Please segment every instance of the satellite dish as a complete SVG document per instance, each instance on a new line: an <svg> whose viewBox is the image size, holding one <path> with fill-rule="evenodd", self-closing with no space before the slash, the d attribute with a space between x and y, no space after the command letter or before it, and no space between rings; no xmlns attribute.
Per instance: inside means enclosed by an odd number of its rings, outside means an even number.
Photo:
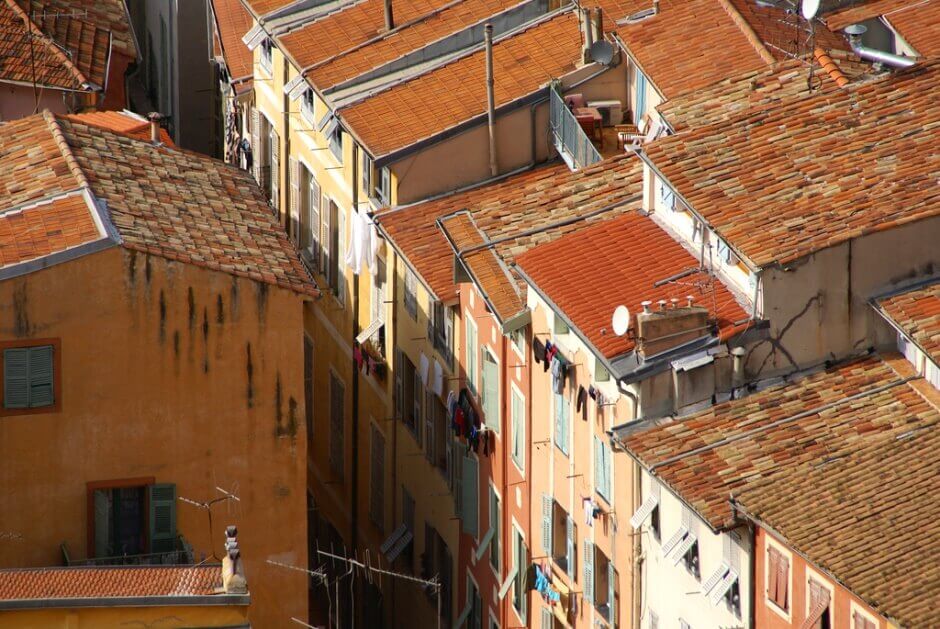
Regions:
<svg viewBox="0 0 940 629"><path fill-rule="evenodd" d="M613 59L614 49L612 45L607 40L598 40L590 47L589 52L590 58L596 62L605 65L609 65Z"/></svg>
<svg viewBox="0 0 940 629"><path fill-rule="evenodd" d="M627 307L623 305L619 305L614 311L612 321L612 326L614 331L617 336L623 336L628 331L630 320L630 313Z"/></svg>
<svg viewBox="0 0 940 629"><path fill-rule="evenodd" d="M820 6L820 0L802 0L801 5L801 12L803 17L807 20L813 19L818 13Z"/></svg>

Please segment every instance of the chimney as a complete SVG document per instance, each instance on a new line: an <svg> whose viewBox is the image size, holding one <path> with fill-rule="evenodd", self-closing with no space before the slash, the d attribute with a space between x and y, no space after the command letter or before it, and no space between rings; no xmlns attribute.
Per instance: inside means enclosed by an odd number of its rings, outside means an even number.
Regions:
<svg viewBox="0 0 940 629"><path fill-rule="evenodd" d="M223 590L225 594L247 594L248 590L243 568L240 559L240 552L237 541L237 528L234 526L227 526L225 533L226 539L225 544L226 554L222 561L222 574Z"/></svg>
<svg viewBox="0 0 940 629"><path fill-rule="evenodd" d="M650 305L651 307L652 302L648 300L641 302L642 310L643 308L643 313L648 314L651 312Z"/></svg>
<svg viewBox="0 0 940 629"><path fill-rule="evenodd" d="M659 300L658 301L659 311L664 311L666 308L666 300L662 299L661 299Z"/></svg>
<svg viewBox="0 0 940 629"><path fill-rule="evenodd" d="M687 302L687 307L689 308L693 307L695 299L693 295L688 295L686 296Z"/></svg>
<svg viewBox="0 0 940 629"><path fill-rule="evenodd" d="M595 16L594 20L595 24L595 40L600 41L604 39L604 35L603 14L602 8L599 6L595 8Z"/></svg>
<svg viewBox="0 0 940 629"><path fill-rule="evenodd" d="M394 27L393 9L392 4L392 0L384 0L384 13L385 25L386 31L391 31Z"/></svg>
<svg viewBox="0 0 940 629"><path fill-rule="evenodd" d="M157 112L152 112L147 115L150 122L151 140L152 145L161 145L160 128L160 120L162 119L162 115Z"/></svg>
<svg viewBox="0 0 940 629"><path fill-rule="evenodd" d="M584 63L590 63L590 51L594 43L593 30L589 8L585 7L581 9L581 21L584 38L584 48L582 52L583 60Z"/></svg>
<svg viewBox="0 0 940 629"><path fill-rule="evenodd" d="M732 388L738 388L744 384L744 361L743 359L746 352L744 348L739 346L732 349L731 352L733 358L732 375Z"/></svg>
<svg viewBox="0 0 940 629"><path fill-rule="evenodd" d="M674 310L678 307L677 306L679 300L676 298L671 298L670 301L670 309Z"/></svg>
<svg viewBox="0 0 940 629"><path fill-rule="evenodd" d="M491 176L495 177L498 173L496 153L495 116L495 109L492 32L493 28L491 23L486 23L484 32L485 44L486 78L487 104L488 127L489 143L489 159Z"/></svg>

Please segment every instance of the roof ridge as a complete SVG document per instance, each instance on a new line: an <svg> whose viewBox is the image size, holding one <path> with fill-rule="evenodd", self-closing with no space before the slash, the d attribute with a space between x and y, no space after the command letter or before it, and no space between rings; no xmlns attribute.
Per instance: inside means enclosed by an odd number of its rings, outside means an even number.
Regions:
<svg viewBox="0 0 940 629"><path fill-rule="evenodd" d="M17 4L15 0L6 0L6 4L13 10L16 15L22 19L30 31L34 31L38 34L37 38L44 42L53 55L59 58L68 68L80 85L91 85L90 80L86 77L72 60L62 49L51 36L45 34L42 30L22 8Z"/></svg>
<svg viewBox="0 0 940 629"><path fill-rule="evenodd" d="M63 131L56 116L46 108L42 114L59 149L69 169L78 182L80 187L91 190L90 184L73 154ZM14 0L6 0L11 3Z"/></svg>
<svg viewBox="0 0 940 629"><path fill-rule="evenodd" d="M761 40L752 26L736 8L731 4L730 0L717 0L735 24L765 63L769 65L775 64L776 60Z"/></svg>

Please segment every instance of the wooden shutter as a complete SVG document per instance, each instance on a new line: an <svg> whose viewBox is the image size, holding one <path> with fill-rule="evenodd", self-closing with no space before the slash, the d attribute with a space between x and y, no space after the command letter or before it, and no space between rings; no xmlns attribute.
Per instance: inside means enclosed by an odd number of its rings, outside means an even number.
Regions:
<svg viewBox="0 0 940 629"><path fill-rule="evenodd" d="M542 550L547 556L551 556L552 548L552 525L553 497L547 494L542 494Z"/></svg>
<svg viewBox="0 0 940 629"><path fill-rule="evenodd" d="M524 470L525 462L524 435L524 406L522 398L514 391L512 391L511 398L512 426L512 455L518 466Z"/></svg>
<svg viewBox="0 0 940 629"><path fill-rule="evenodd" d="M554 617L551 608L543 605L541 608L541 629L554 629Z"/></svg>
<svg viewBox="0 0 940 629"><path fill-rule="evenodd" d="M306 206L308 223L307 228L310 240L308 247L308 252L313 265L316 266L319 259L319 251L321 220L321 197L320 188L312 173L308 169L307 174L308 181L306 194L307 194Z"/></svg>
<svg viewBox="0 0 940 629"><path fill-rule="evenodd" d="M489 359L490 355L487 350L483 350L482 364L483 368L483 402L486 425L497 431L499 430L499 407L498 384L498 369L497 365L494 361Z"/></svg>
<svg viewBox="0 0 940 629"><path fill-rule="evenodd" d="M299 242L300 208L300 162L293 157L289 157L289 225L289 235L296 243Z"/></svg>
<svg viewBox="0 0 940 629"><path fill-rule="evenodd" d="M854 629L876 629L876 624L856 610L853 613L853 625Z"/></svg>
<svg viewBox="0 0 940 629"><path fill-rule="evenodd" d="M372 452L371 485L372 491L371 496L371 511L372 519L380 531L384 530L384 484L385 468L384 464L385 448L384 437L377 427L372 425Z"/></svg>
<svg viewBox="0 0 940 629"><path fill-rule="evenodd" d="M566 518L566 553L567 573L571 581L574 582L576 577L576 527L574 518L569 515Z"/></svg>
<svg viewBox="0 0 940 629"><path fill-rule="evenodd" d="M608 596L607 600L609 613L608 618L609 624L613 627L616 616L616 610L615 587L617 577L615 569L612 561L608 561Z"/></svg>
<svg viewBox="0 0 940 629"><path fill-rule="evenodd" d="M458 441L454 443L453 462L454 468L453 479L454 485L453 490L455 514L458 518L463 519L463 464L467 454L467 446L462 442Z"/></svg>
<svg viewBox="0 0 940 629"><path fill-rule="evenodd" d="M150 543L150 553L166 553L176 550L176 491L175 484L156 484L148 486L150 517L149 521Z"/></svg>
<svg viewBox="0 0 940 629"><path fill-rule="evenodd" d="M433 464L436 462L435 443L435 435L434 416L435 414L433 393L426 389L425 394L425 453L427 460Z"/></svg>
<svg viewBox="0 0 940 629"><path fill-rule="evenodd" d="M279 164L280 146L279 137L276 131L272 128L270 132L271 169L270 173L271 189L271 203L275 210L281 207L279 194L280 190L280 177Z"/></svg>
<svg viewBox="0 0 940 629"><path fill-rule="evenodd" d="M563 452L567 452L567 447L565 443L566 430L565 430L563 417L564 413L563 407L564 403L564 399L562 395L554 393L555 407L555 442Z"/></svg>
<svg viewBox="0 0 940 629"><path fill-rule="evenodd" d="M583 589L585 602L593 603L594 597L594 550L592 542L584 540L584 556L583 560L584 572L584 578Z"/></svg>
<svg viewBox="0 0 940 629"><path fill-rule="evenodd" d="M463 505L462 531L477 538L479 530L478 522L479 502L478 479L478 462L473 457L468 455L463 459L463 476L462 481Z"/></svg>
<svg viewBox="0 0 940 629"><path fill-rule="evenodd" d="M788 610L789 600L789 594L788 590L789 584L789 560L778 552L777 565L777 570L776 574L777 578L776 597L775 601L780 608L784 610Z"/></svg>
<svg viewBox="0 0 940 629"><path fill-rule="evenodd" d="M304 362L304 383L305 419L308 441L312 439L314 428L314 406L313 402L314 390L314 384L313 343L305 334L303 342Z"/></svg>
<svg viewBox="0 0 940 629"><path fill-rule="evenodd" d="M345 303L346 289L346 285L345 268L343 262L346 244L345 239L346 234L345 223L345 212L334 205L335 211L335 238L333 246L334 254L332 262L333 272L335 279L336 295L341 303Z"/></svg>
<svg viewBox="0 0 940 629"><path fill-rule="evenodd" d="M403 421L404 417L403 411L404 409L403 399L404 395L403 380L403 376L402 351L396 347L394 355L395 362L393 367L395 375L395 387L394 391L395 397L395 416Z"/></svg>
<svg viewBox="0 0 940 629"><path fill-rule="evenodd" d="M260 135L261 118L260 113L256 107L251 107L250 133L251 135L251 148L253 156L253 164L252 169L255 180L260 184L262 179L261 172L262 172L260 148L261 148Z"/></svg>
<svg viewBox="0 0 940 629"><path fill-rule="evenodd" d="M594 435L594 477L595 491L604 496L603 485L603 467L602 469L603 460L600 440L597 435Z"/></svg>
<svg viewBox="0 0 940 629"><path fill-rule="evenodd" d="M777 586L779 581L778 574L778 569L779 553L773 547L767 547L767 580L766 587L768 599L778 605L777 590Z"/></svg>
<svg viewBox="0 0 940 629"><path fill-rule="evenodd" d="M320 241L321 245L320 271L325 277L328 286L332 286L333 281L331 275L332 216L334 204L327 196L323 195L321 207L322 233Z"/></svg>
<svg viewBox="0 0 940 629"><path fill-rule="evenodd" d="M49 345L29 348L29 406L34 408L46 406L50 406L54 403L53 386L53 346Z"/></svg>
<svg viewBox="0 0 940 629"><path fill-rule="evenodd" d="M339 480L344 479L344 432L345 428L344 415L344 387L337 377L331 374L330 379L330 461L332 470Z"/></svg>
<svg viewBox="0 0 940 629"><path fill-rule="evenodd" d="M4 350L4 408L12 409L19 408L27 408L29 404L29 379L28 375L29 361L29 348L17 348Z"/></svg>

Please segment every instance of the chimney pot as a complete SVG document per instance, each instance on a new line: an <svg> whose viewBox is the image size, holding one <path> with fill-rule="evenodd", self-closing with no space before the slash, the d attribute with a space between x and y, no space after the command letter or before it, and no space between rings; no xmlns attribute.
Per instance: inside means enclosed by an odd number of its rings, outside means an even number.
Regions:
<svg viewBox="0 0 940 629"><path fill-rule="evenodd" d="M686 296L687 302L687 307L691 308L694 304L695 299L693 295L688 295Z"/></svg>
<svg viewBox="0 0 940 629"><path fill-rule="evenodd" d="M641 302L641 304L644 313L650 313L651 311L650 307L652 303L649 299L645 301Z"/></svg>
<svg viewBox="0 0 940 629"><path fill-rule="evenodd" d="M152 144L157 145L161 144L160 133L160 120L162 119L162 115L157 112L152 112L147 115L150 122L151 138Z"/></svg>
<svg viewBox="0 0 940 629"><path fill-rule="evenodd" d="M676 298L671 298L670 301L670 309L676 309L679 300Z"/></svg>
<svg viewBox="0 0 940 629"><path fill-rule="evenodd" d="M658 301L659 309L660 311L664 311L666 307L666 300L662 299Z"/></svg>
<svg viewBox="0 0 940 629"><path fill-rule="evenodd" d="M385 26L387 31L391 31L394 27L393 9L392 4L392 0L384 0L384 10Z"/></svg>

